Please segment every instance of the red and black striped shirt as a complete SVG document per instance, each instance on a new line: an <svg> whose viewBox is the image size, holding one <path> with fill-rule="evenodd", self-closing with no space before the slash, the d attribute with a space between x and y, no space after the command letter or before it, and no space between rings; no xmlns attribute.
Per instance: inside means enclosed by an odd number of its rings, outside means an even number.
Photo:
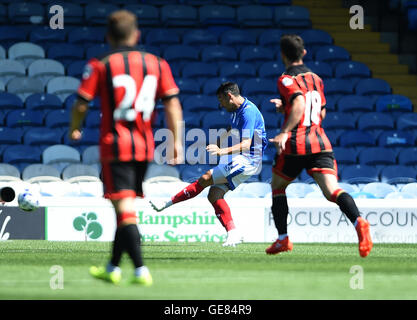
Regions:
<svg viewBox="0 0 417 320"><path fill-rule="evenodd" d="M306 103L305 111L300 121L295 128L288 133L288 139L285 146L284 154L289 154L302 155L322 152L325 151L332 151L332 146L321 125L322 120L321 115L321 109L325 107L326 101L324 94L323 80L304 65L289 67L283 75L278 80L278 87L285 110L285 118L284 123L287 121L292 107L292 102L297 96L302 95L304 96Z"/></svg>
<svg viewBox="0 0 417 320"><path fill-rule="evenodd" d="M112 51L100 57L92 58L86 65L78 92L80 96L88 101L98 95L100 97L102 117L100 131L100 153L102 161L152 161L154 152L154 142L151 121L156 99L178 94L179 90L174 80L168 63L163 59L152 54L140 51L130 47L123 47Z"/></svg>

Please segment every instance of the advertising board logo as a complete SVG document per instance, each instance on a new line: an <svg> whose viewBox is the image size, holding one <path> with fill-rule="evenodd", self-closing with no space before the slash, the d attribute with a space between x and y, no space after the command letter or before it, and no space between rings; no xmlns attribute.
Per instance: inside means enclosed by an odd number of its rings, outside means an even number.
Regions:
<svg viewBox="0 0 417 320"><path fill-rule="evenodd" d="M73 222L73 226L75 230L80 231L84 231L85 233L85 239L91 239L95 240L99 238L103 233L103 229L101 225L97 220L97 216L95 212L91 212L87 213L82 213L82 215L75 218Z"/></svg>

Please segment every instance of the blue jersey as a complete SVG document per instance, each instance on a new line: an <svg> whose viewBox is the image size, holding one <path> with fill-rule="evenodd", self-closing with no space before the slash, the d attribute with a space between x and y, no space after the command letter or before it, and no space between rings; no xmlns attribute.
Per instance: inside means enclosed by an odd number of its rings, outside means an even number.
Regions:
<svg viewBox="0 0 417 320"><path fill-rule="evenodd" d="M242 154L250 161L255 164L262 162L263 153L267 145L267 141L263 116L255 104L245 98L244 102L231 116L231 124L232 130L235 129L239 131L240 143L243 138L251 138L252 140L249 152L243 152Z"/></svg>

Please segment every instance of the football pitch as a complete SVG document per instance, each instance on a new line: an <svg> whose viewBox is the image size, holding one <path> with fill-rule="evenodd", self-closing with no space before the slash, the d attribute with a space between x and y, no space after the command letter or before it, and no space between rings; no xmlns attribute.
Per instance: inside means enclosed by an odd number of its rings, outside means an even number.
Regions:
<svg viewBox="0 0 417 320"><path fill-rule="evenodd" d="M145 263L150 269L154 279L154 286L147 288L128 285L127 281L134 269L125 253L122 260L123 278L122 283L119 287L91 278L87 272L91 265L105 264L109 256L111 242L60 242L21 240L0 241L0 299L43 299L94 300L98 299L123 300L133 299L142 300L226 300L337 299L417 299L417 244L375 244L372 253L366 258L360 258L356 244L305 244L295 243L293 252L268 257L264 252L267 244L242 244L234 248L224 248L218 243L164 243L146 242L143 247Z"/></svg>

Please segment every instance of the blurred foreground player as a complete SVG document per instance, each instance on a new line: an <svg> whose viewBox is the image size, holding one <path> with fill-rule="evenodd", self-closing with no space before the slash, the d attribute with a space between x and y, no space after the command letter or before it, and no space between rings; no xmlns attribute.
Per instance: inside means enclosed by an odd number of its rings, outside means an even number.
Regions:
<svg viewBox="0 0 417 320"><path fill-rule="evenodd" d="M312 176L319 186L327 200L336 203L343 212L353 224L357 232L359 240L359 252L361 257L366 257L370 252L373 245L370 234L368 221L360 217L359 211L352 197L345 191L339 187L337 179L337 166L331 145L322 127L321 123L325 116L325 99L322 79L306 67L303 63L303 58L306 53L302 38L296 35L283 35L280 42L282 60L286 67L286 71L278 80L278 86L281 99L272 99L271 102L275 104L278 112L284 112L285 120L280 132L276 137L270 140L277 147L277 153L273 167L273 175L271 183L273 201L272 208L272 213L279 237L271 246L266 249L266 254L274 254L292 250L293 246L289 239L287 232L287 226L288 206L285 191L287 186L305 169Z"/></svg>
<svg viewBox="0 0 417 320"><path fill-rule="evenodd" d="M233 128L237 136L236 143L229 147L221 148L217 145L213 144L208 145L206 149L210 154L222 157L228 155L226 163L221 163L201 176L198 180L188 186L176 195L169 201L161 205L151 204L156 211L161 211L171 206L176 203L191 199L196 196L207 187L211 186L208 196L209 203L211 203L220 222L227 232L227 239L223 246L235 246L241 242L241 236L236 229L232 218L231 211L223 196L230 190L234 190L239 185L255 174L259 174L261 169L263 153L267 143L264 122L262 115L256 106L246 98L241 96L239 88L237 84L232 82L225 82L217 89L217 97L222 108L231 113L231 126L228 131L230 133Z"/></svg>
<svg viewBox="0 0 417 320"><path fill-rule="evenodd" d="M180 136L182 119L182 110L178 97L179 90L175 83L169 66L165 60L134 48L140 36L135 15L125 10L112 12L108 19L107 40L112 48L107 54L91 59L86 66L78 92L78 98L74 104L69 134L71 139L78 140L83 136L80 128L88 107L88 103L98 94L101 99L101 110L102 114L99 145L105 198L110 199L115 209L117 220L117 227L113 244L111 259L106 267L90 267L91 276L118 284L121 280L121 271L119 265L123 252L127 252L134 264L135 272L131 282L147 286L152 285L152 278L149 271L143 262L140 244L141 240L137 224L134 202L137 196L142 197L142 182L149 162L153 160L154 150L154 142L151 124L151 119L156 99L161 98L164 103L168 126L174 135L172 164L181 163L182 147Z"/></svg>

